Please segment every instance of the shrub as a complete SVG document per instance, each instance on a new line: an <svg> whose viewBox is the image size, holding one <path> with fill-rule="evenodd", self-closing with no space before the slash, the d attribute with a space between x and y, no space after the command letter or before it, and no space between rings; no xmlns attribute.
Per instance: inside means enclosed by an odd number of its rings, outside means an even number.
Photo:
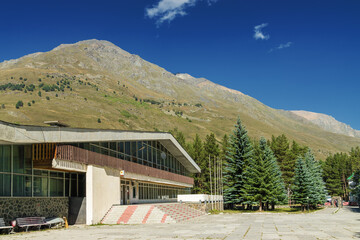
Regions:
<svg viewBox="0 0 360 240"><path fill-rule="evenodd" d="M202 107L202 104L200 103L195 104L196 107Z"/></svg>
<svg viewBox="0 0 360 240"><path fill-rule="evenodd" d="M32 104L35 104L35 100L32 100Z"/></svg>
<svg viewBox="0 0 360 240"><path fill-rule="evenodd" d="M41 91L39 91L38 94L39 97L43 96L42 95Z"/></svg>
<svg viewBox="0 0 360 240"><path fill-rule="evenodd" d="M5 109L5 104L2 104L1 107L3 109Z"/></svg>
<svg viewBox="0 0 360 240"><path fill-rule="evenodd" d="M16 104L17 105L15 105L17 109L20 109L18 108L23 107L23 101L19 100Z"/></svg>
<svg viewBox="0 0 360 240"><path fill-rule="evenodd" d="M28 102L28 106L31 106L31 104L32 103Z"/></svg>
<svg viewBox="0 0 360 240"><path fill-rule="evenodd" d="M99 123L101 123L101 119L99 117L97 121Z"/></svg>
<svg viewBox="0 0 360 240"><path fill-rule="evenodd" d="M46 96L46 100L50 100L50 97L48 96Z"/></svg>

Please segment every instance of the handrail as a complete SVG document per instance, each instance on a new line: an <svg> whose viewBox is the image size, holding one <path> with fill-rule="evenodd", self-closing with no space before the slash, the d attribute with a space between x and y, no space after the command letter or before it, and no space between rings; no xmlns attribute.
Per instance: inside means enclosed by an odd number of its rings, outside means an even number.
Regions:
<svg viewBox="0 0 360 240"><path fill-rule="evenodd" d="M125 172L133 173L147 176L157 178L169 180L194 185L194 180L193 178L177 174L163 170L140 164L128 161L110 156L94 152L69 145L57 145L56 148L56 159L65 160L81 163L89 165L95 165L108 167L120 170L125 170Z"/></svg>

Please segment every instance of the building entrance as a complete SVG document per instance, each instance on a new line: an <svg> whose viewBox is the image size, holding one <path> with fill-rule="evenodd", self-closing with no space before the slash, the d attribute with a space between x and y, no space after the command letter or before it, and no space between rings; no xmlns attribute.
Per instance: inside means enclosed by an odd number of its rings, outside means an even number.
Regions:
<svg viewBox="0 0 360 240"><path fill-rule="evenodd" d="M130 204L130 182L128 181L121 181L121 203L122 205L126 205Z"/></svg>

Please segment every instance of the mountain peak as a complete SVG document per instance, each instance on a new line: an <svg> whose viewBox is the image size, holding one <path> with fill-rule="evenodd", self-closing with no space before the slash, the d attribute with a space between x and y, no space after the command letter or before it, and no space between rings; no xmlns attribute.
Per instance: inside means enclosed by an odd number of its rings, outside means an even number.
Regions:
<svg viewBox="0 0 360 240"><path fill-rule="evenodd" d="M344 123L337 121L334 117L325 114L312 112L308 111L299 110L297 111L290 111L293 113L309 121L327 131L354 137L360 137L360 131L354 129L350 126Z"/></svg>

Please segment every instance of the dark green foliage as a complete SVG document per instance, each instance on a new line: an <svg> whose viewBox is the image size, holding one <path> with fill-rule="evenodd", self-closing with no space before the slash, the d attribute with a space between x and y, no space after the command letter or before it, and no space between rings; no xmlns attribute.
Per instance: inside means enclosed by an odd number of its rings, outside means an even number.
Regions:
<svg viewBox="0 0 360 240"><path fill-rule="evenodd" d="M315 161L314 157L310 150L303 157L299 157L296 163L295 177L294 180L293 196L297 204L301 204L303 210L305 209L306 205L310 206L315 207L319 204L323 204L325 202L326 192L325 185L322 179L322 171L319 163Z"/></svg>
<svg viewBox="0 0 360 240"><path fill-rule="evenodd" d="M244 177L245 194L246 192L245 198L246 202L250 204L255 203L259 204L259 208L261 212L264 202L267 206L272 203L273 209L275 204L283 202L286 197L284 190L284 184L281 176L281 172L273 153L269 146L268 146L266 141L263 137L259 143L255 143L254 150L254 157L250 161L244 173L245 179Z"/></svg>
<svg viewBox="0 0 360 240"><path fill-rule="evenodd" d="M101 119L99 117L97 121L99 123L101 123Z"/></svg>
<svg viewBox="0 0 360 240"><path fill-rule="evenodd" d="M348 154L344 153L336 153L335 155L329 156L323 164L324 179L328 192L332 196L341 196L347 199L349 192L349 188L348 183L346 179L353 173L351 161L354 159L349 158ZM356 164L356 159L353 163Z"/></svg>
<svg viewBox="0 0 360 240"><path fill-rule="evenodd" d="M17 105L15 105L17 109L20 109L18 108L23 107L23 101L19 100L16 104Z"/></svg>
<svg viewBox="0 0 360 240"><path fill-rule="evenodd" d="M50 97L48 96L46 96L46 100L50 100Z"/></svg>
<svg viewBox="0 0 360 240"><path fill-rule="evenodd" d="M159 105L162 103L157 101L156 100L150 99L143 99L143 102L147 102L153 105Z"/></svg>
<svg viewBox="0 0 360 240"><path fill-rule="evenodd" d="M40 78L37 80L40 82L43 80Z"/></svg>
<svg viewBox="0 0 360 240"><path fill-rule="evenodd" d="M32 103L28 102L28 106L31 106L31 104Z"/></svg>
<svg viewBox="0 0 360 240"><path fill-rule="evenodd" d="M58 94L55 94L55 97L58 97Z"/></svg>
<svg viewBox="0 0 360 240"><path fill-rule="evenodd" d="M26 86L26 90L29 91L33 92L35 89L36 88L34 84L29 84L31 85Z"/></svg>
<svg viewBox="0 0 360 240"><path fill-rule="evenodd" d="M305 162L303 158L299 157L296 162L296 165L294 182L293 199L297 202L295 203L301 204L302 208L304 211L304 207L309 203L309 199L311 183L311 177Z"/></svg>
<svg viewBox="0 0 360 240"><path fill-rule="evenodd" d="M22 84L16 84L9 83L1 85L0 86L0 90L6 90L8 89L14 91L16 90L21 91L24 89L25 85L26 84L20 83Z"/></svg>
<svg viewBox="0 0 360 240"><path fill-rule="evenodd" d="M284 134L283 134L275 138L276 137L272 136L272 140L268 144L271 148L277 160L281 170L283 179L286 187L291 186L293 180L295 168L295 164L296 160L299 156L303 156L308 150L308 148L300 146L297 142L293 141L291 147L287 138Z"/></svg>
<svg viewBox="0 0 360 240"><path fill-rule="evenodd" d="M204 151L203 144L198 134L196 134L192 146L192 150L190 154L191 156L200 168L203 171L200 173L196 173L194 176L194 186L192 190L193 193L207 193L206 188L207 190L209 184L206 180L206 174L209 172L205 170L208 169L208 163L204 155Z"/></svg>
<svg viewBox="0 0 360 240"><path fill-rule="evenodd" d="M202 107L202 104L200 103L195 104L196 107Z"/></svg>
<svg viewBox="0 0 360 240"><path fill-rule="evenodd" d="M327 192L326 191L325 184L322 177L322 169L320 163L316 161L313 155L309 149L308 151L305 155L304 159L310 175L311 179L310 192L309 201L314 207L318 204L323 204L326 200L326 196Z"/></svg>
<svg viewBox="0 0 360 240"><path fill-rule="evenodd" d="M235 128L229 139L229 144L226 159L224 171L224 200L226 204L236 204L243 203L245 199L244 192L244 172L250 161L252 161L253 155L253 147L249 138L246 130L244 126L242 126L241 120L238 118Z"/></svg>
<svg viewBox="0 0 360 240"><path fill-rule="evenodd" d="M1 109L5 109L5 104L1 104Z"/></svg>
<svg viewBox="0 0 360 240"><path fill-rule="evenodd" d="M41 91L39 91L38 94L39 97L43 96L42 95Z"/></svg>
<svg viewBox="0 0 360 240"><path fill-rule="evenodd" d="M32 104L35 104L35 100L32 100Z"/></svg>

